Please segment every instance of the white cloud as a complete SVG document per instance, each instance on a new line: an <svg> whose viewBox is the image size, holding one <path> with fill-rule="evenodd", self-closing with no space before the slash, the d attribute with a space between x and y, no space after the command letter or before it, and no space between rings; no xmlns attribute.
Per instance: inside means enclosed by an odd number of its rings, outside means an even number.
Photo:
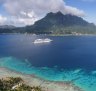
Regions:
<svg viewBox="0 0 96 91"><path fill-rule="evenodd" d="M30 25L34 24L34 21L37 21L30 18L19 18L17 19L13 22L17 21L15 22L23 25Z"/></svg>
<svg viewBox="0 0 96 91"><path fill-rule="evenodd" d="M3 7L4 5L4 7L10 16L14 16L16 21L16 18L18 22L21 22L25 24L26 25L28 24L29 25L33 24L36 20L40 19L46 15L46 14L50 12L55 12L53 13L60 11L64 14L70 14L78 16L84 16L84 11L77 9L77 8L66 5L67 4L63 1L65 0L3 0L1 1L5 1Z"/></svg>
<svg viewBox="0 0 96 91"><path fill-rule="evenodd" d="M62 11L66 13L64 14L69 14L79 16L80 17L85 16L85 15L84 11L78 9L74 7L69 6L65 6L65 10Z"/></svg>
<svg viewBox="0 0 96 91"><path fill-rule="evenodd" d="M7 18L1 15L0 16L0 25L6 24L5 23L7 20Z"/></svg>

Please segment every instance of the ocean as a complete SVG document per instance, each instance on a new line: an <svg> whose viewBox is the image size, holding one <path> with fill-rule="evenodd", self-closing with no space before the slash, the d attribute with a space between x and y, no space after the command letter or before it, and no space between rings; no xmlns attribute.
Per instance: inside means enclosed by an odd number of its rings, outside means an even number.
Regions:
<svg viewBox="0 0 96 91"><path fill-rule="evenodd" d="M0 67L5 67L9 69L14 70L18 72L21 72L25 74L34 74L37 76L46 80L55 81L70 81L81 88L85 91L96 91L96 36L53 36L43 35L19 34L3 34L1 35L0 36ZM35 39L39 39L37 38L49 38L53 40L53 41L49 43L39 44L35 44L33 43Z"/></svg>

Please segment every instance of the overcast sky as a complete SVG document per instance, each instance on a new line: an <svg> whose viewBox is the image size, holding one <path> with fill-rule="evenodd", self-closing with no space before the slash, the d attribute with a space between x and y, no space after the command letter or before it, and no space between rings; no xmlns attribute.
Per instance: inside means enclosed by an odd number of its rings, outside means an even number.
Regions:
<svg viewBox="0 0 96 91"><path fill-rule="evenodd" d="M95 20L96 14L96 0L0 0L0 25L11 25L20 26L31 25L35 23L35 21L36 21L44 17L47 13L52 12L56 13L56 12L60 11L64 14L70 14L78 16L83 18L90 22L92 22L96 24L96 18Z"/></svg>

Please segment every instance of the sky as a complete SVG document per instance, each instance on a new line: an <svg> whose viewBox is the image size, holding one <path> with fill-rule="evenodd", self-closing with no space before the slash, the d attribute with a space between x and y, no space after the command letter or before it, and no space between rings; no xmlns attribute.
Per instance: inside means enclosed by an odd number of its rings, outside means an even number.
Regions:
<svg viewBox="0 0 96 91"><path fill-rule="evenodd" d="M55 13L59 11L63 13L64 14L68 14L75 15L81 17L91 23L92 23L96 24L96 17L95 19L96 13L96 0L0 0L0 25L8 25L21 26L30 25L34 24L37 20L41 19L46 16L47 13L51 12Z"/></svg>

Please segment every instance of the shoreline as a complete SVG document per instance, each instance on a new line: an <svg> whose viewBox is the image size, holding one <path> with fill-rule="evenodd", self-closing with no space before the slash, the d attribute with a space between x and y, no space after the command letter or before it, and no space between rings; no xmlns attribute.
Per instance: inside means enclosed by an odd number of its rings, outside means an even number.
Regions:
<svg viewBox="0 0 96 91"><path fill-rule="evenodd" d="M21 34L24 35L34 35L39 36L37 35L42 35L55 36L96 36L96 34L38 34L26 33L0 33L0 35L18 35L16 34L21 35Z"/></svg>
<svg viewBox="0 0 96 91"><path fill-rule="evenodd" d="M21 77L24 81L24 82L30 86L39 86L45 91L85 91L80 88L76 86L76 85L69 81L70 82L66 81L63 82L59 81L51 81L45 80L41 78L37 77L33 74L32 75L28 75L23 73L17 72L13 70L8 69L3 67L0 67L0 80L1 78L12 77Z"/></svg>

